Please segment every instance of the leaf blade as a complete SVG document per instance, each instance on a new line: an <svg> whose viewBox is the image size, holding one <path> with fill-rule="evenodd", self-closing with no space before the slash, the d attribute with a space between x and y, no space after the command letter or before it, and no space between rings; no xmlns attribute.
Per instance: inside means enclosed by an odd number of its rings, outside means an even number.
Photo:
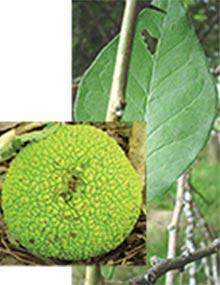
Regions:
<svg viewBox="0 0 220 285"><path fill-rule="evenodd" d="M199 152L206 143L215 115L216 109L216 95L214 83L210 77L203 52L194 33L189 27L184 8L179 1L174 2L164 1L155 1L155 5L165 2L169 5L166 8L169 12L166 19L163 24L163 28L160 40L160 47L157 51L154 62L154 79L151 84L148 98L147 111L147 118L149 123L148 134L148 180L149 198L152 199L159 194L164 193L179 176L194 160Z"/></svg>
<svg viewBox="0 0 220 285"><path fill-rule="evenodd" d="M206 142L208 137L215 117L217 97L214 83L208 71L205 56L194 32L190 27L181 1L161 0L154 0L153 4L165 10L166 14L160 13L147 9L139 15L129 71L128 84L126 94L127 105L123 117L123 121L148 121L148 129L147 149L148 153L147 163L148 199L152 199L156 196L165 192L181 174L193 161ZM88 121L104 121L107 107L117 45L117 37L103 50L86 74L81 82L76 104L76 119ZM155 54L151 54L143 40L142 33L145 28L151 36L159 40ZM83 103L79 101L83 98Z"/></svg>

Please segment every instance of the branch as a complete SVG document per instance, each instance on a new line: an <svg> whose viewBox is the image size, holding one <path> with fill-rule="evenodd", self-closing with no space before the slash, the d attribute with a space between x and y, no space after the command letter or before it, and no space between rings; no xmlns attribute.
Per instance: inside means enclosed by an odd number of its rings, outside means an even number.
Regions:
<svg viewBox="0 0 220 285"><path fill-rule="evenodd" d="M152 285L156 283L157 279L171 270L183 270L184 266L190 263L215 253L220 249L220 238L214 240L211 245L206 248L203 248L195 251L191 254L187 256L181 256L174 258L164 260L150 269L149 268L148 272L141 276L134 279L130 282L130 285Z"/></svg>
<svg viewBox="0 0 220 285"><path fill-rule="evenodd" d="M209 261L207 257L203 257L205 258L202 258L201 263L203 265L205 277L206 277L206 285L212 285L211 278L212 278L211 275L209 263ZM205 243L206 242L202 241L200 243L201 248L205 248Z"/></svg>
<svg viewBox="0 0 220 285"><path fill-rule="evenodd" d="M186 223L185 234L185 243L183 247L183 255L188 255L192 253L196 250L194 238L195 219L194 215L192 203L193 203L192 198L192 190L187 180L184 195L184 212L187 224ZM187 269L189 274L189 285L192 285L196 283L196 274L197 270L195 261L194 263L193 261Z"/></svg>
<svg viewBox="0 0 220 285"><path fill-rule="evenodd" d="M192 204L194 212L194 213L198 221L197 225L201 232L205 240L210 244L214 236L213 230L212 229L210 225L208 224L207 223L204 217L199 209L195 203ZM217 285L219 284L218 267L218 258L217 254L213 254L211 258L212 275L213 281L213 285ZM205 265L205 262L204 263Z"/></svg>
<svg viewBox="0 0 220 285"><path fill-rule="evenodd" d="M16 122L0 122L0 133L4 132L15 127L20 123Z"/></svg>
<svg viewBox="0 0 220 285"><path fill-rule="evenodd" d="M125 94L127 82L129 65L131 56L132 45L135 31L137 14L137 8L138 0L127 0L124 12L121 29L118 47L115 64L109 101L106 118L106 122L111 122L119 120L122 116L124 110L125 104Z"/></svg>
<svg viewBox="0 0 220 285"><path fill-rule="evenodd" d="M174 258L176 254L176 246L177 234L179 222L183 207L183 203L185 188L185 184L187 179L187 175L185 174L178 179L177 184L177 189L176 200L171 222L168 226L169 235L168 250L167 258ZM174 278L174 274L171 270L166 276L166 285L172 285L173 283Z"/></svg>
<svg viewBox="0 0 220 285"><path fill-rule="evenodd" d="M102 285L102 280L103 282L102 277L100 271L100 267L97 265L93 265L95 266L86 266L86 272L85 281L85 285Z"/></svg>

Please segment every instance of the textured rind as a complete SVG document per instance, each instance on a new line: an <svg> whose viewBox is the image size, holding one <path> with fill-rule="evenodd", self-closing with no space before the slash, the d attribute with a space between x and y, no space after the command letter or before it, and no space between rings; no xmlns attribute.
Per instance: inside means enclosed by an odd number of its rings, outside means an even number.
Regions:
<svg viewBox="0 0 220 285"><path fill-rule="evenodd" d="M3 186L2 203L4 214L4 220L11 234L25 247L33 254L69 260L80 260L99 255L107 252L115 248L129 235L137 220L140 213L141 203L141 183L139 177L121 149L113 139L97 128L87 125L62 125L57 131L41 141L35 142L24 148L12 162ZM72 176L77 177L75 190L69 191L69 181Z"/></svg>

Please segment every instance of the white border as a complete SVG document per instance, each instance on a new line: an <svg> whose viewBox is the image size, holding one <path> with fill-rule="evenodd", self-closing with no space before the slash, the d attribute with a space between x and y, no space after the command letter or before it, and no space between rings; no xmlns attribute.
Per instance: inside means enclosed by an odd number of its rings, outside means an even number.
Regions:
<svg viewBox="0 0 220 285"><path fill-rule="evenodd" d="M71 120L71 0L0 0L0 121L48 121L52 120L61 121L67 121Z"/></svg>
<svg viewBox="0 0 220 285"><path fill-rule="evenodd" d="M52 267L46 266L39 266L33 267L29 266L23 267L18 266L14 267L8 267L0 266L0 275L1 285L14 285L12 284L21 285L46 285L50 284L55 285L71 285L72 281L71 280L71 267L51 266Z"/></svg>

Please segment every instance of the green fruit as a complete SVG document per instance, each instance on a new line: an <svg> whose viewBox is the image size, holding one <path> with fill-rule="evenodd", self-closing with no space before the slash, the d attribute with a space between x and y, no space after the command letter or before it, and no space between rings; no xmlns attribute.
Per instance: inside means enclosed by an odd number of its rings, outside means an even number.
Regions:
<svg viewBox="0 0 220 285"><path fill-rule="evenodd" d="M61 125L54 133L39 141L32 143L24 148L12 162L3 185L2 204L4 215L4 220L7 225L10 234L32 253L38 255L69 260L79 260L103 254L117 247L130 233L139 217L142 199L141 190L141 181L124 153L115 141L99 129L88 125Z"/></svg>

